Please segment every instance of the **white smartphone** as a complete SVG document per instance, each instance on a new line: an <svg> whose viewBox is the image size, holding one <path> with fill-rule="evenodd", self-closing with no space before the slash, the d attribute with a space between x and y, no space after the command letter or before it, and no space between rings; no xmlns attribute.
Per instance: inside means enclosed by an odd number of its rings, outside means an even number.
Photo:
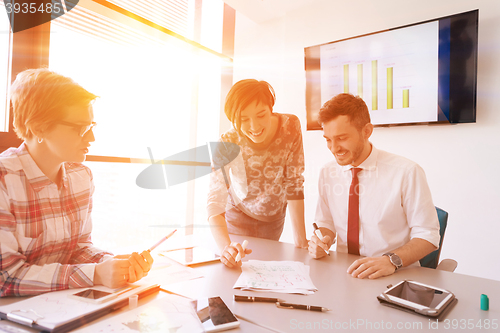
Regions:
<svg viewBox="0 0 500 333"><path fill-rule="evenodd" d="M231 311L220 297L211 297L211 298L199 300L197 302L197 313L205 332L214 332L231 329L238 327L240 323Z"/></svg>
<svg viewBox="0 0 500 333"><path fill-rule="evenodd" d="M453 293L447 290L417 282L414 281L404 280L393 286L377 297L390 303L399 305L406 308L414 310L416 312L430 316L438 316L449 303L455 298Z"/></svg>

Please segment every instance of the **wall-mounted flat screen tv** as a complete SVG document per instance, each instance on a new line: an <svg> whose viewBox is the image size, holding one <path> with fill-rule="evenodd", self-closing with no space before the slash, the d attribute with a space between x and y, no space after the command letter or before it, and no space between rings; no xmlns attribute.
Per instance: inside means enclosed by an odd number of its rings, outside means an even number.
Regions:
<svg viewBox="0 0 500 333"><path fill-rule="evenodd" d="M320 108L327 100L340 93L349 93L362 97L368 107L373 125L378 126L441 123L472 123L476 121L477 44L478 36L478 9L467 12L430 20L305 48L307 130L321 129L317 116Z"/></svg>

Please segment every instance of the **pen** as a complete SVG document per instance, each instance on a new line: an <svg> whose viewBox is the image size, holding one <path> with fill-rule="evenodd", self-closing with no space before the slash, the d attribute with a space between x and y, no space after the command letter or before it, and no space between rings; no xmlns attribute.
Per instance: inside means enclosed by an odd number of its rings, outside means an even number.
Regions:
<svg viewBox="0 0 500 333"><path fill-rule="evenodd" d="M320 306L312 306L308 305L296 304L281 302L276 302L276 306L280 308L293 309L298 309L312 311L324 312L325 311L329 311L331 310Z"/></svg>
<svg viewBox="0 0 500 333"><path fill-rule="evenodd" d="M234 295L234 299L235 301L252 302L263 302L278 303L283 301L278 298L275 298L259 297L250 296Z"/></svg>
<svg viewBox="0 0 500 333"><path fill-rule="evenodd" d="M318 227L316 223L313 223L314 232L318 238L322 241L323 237L323 236L320 229ZM330 256L330 255L329 251L325 250L324 250L326 254Z"/></svg>
<svg viewBox="0 0 500 333"><path fill-rule="evenodd" d="M147 250L150 252L154 250L155 248L161 244L166 240L172 236L177 230L176 228L174 231L173 231L169 234L163 238Z"/></svg>
<svg viewBox="0 0 500 333"><path fill-rule="evenodd" d="M248 244L248 241L246 240L244 240L242 244L243 251L245 251L246 248ZM241 259L241 255L242 254L238 253L235 259L236 262L239 262Z"/></svg>

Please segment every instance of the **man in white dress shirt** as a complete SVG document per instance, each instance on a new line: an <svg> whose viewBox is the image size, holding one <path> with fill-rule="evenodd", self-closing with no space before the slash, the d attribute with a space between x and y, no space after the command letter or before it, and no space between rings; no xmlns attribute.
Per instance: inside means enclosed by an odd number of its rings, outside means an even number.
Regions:
<svg viewBox="0 0 500 333"><path fill-rule="evenodd" d="M327 164L322 168L319 179L319 197L315 220L323 235L323 240L313 235L309 243L309 252L311 256L318 259L325 256L329 248L337 241L337 251L365 256L351 264L347 272L354 277L373 279L392 274L399 268L414 264L419 265L417 261L438 248L440 239L438 218L423 169L415 163L403 157L377 149L369 141L373 128L367 106L363 100L350 94L339 94L324 104L319 113L319 121L322 126L327 145L337 160ZM353 168L359 168L358 179L359 215L351 230L348 243L348 232L349 206L351 182L353 178ZM356 242L352 242L352 230L355 230Z"/></svg>

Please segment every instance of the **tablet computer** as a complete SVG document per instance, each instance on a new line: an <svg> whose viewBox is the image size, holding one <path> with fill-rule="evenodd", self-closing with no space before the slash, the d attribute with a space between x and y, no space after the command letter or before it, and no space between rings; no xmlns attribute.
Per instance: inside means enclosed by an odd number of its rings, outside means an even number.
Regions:
<svg viewBox="0 0 500 333"><path fill-rule="evenodd" d="M231 311L220 297L210 297L212 298L197 300L197 314L201 322L205 332L215 332L235 328L239 326L239 322Z"/></svg>
<svg viewBox="0 0 500 333"><path fill-rule="evenodd" d="M447 290L414 281L404 280L393 286L377 297L382 302L386 302L401 307L405 308L424 315L434 317L439 316L442 312L455 298L454 294Z"/></svg>
<svg viewBox="0 0 500 333"><path fill-rule="evenodd" d="M193 247L160 252L161 255L169 258L182 264L187 266L216 261L220 261L220 256L209 249L204 247L195 246Z"/></svg>

